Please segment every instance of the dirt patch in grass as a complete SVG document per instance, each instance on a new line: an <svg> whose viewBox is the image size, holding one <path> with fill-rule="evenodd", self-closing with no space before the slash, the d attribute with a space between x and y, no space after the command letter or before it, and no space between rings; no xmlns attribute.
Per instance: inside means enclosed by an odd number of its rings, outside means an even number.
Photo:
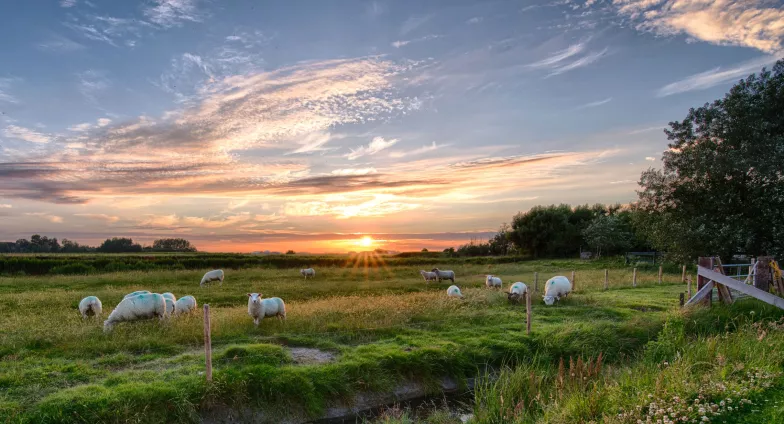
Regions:
<svg viewBox="0 0 784 424"><path fill-rule="evenodd" d="M290 354L294 363L297 364L307 365L316 364L322 364L332 362L336 359L336 356L332 353L313 348L296 347L294 348L288 348Z"/></svg>

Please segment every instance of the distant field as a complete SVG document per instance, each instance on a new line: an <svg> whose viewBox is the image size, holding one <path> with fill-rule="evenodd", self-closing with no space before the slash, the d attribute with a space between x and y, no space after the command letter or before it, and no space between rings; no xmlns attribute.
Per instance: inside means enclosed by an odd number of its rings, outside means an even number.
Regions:
<svg viewBox="0 0 784 424"><path fill-rule="evenodd" d="M405 381L418 381L434 389L442 377L450 376L460 383L480 374L483 367L530 362L533 357L550 364L569 356L595 357L601 351L609 364L627 360L658 334L667 318L677 308L678 293L685 290L678 273L666 273L661 286L653 269L638 271L638 288L631 289L632 268L613 268L610 272L610 290L602 291L605 264L574 261L533 261L505 264L450 263L467 300L446 299L445 292L448 282L426 285L418 274L419 266L392 265L387 260L385 265L317 268L317 279L305 281L295 269L254 268L227 271L224 286L198 287L203 270L135 271L79 276L0 276L0 422L191 422L223 410L237 411L247 407L268 411L268 417L284 412L309 418L321 415L331 404L352 399L357 393L388 391ZM106 316L126 293L140 289L195 296L200 306L208 302L212 309L215 380L211 387L204 383L203 327L201 313L164 322L144 322L118 325L113 333L105 335L98 320L82 321L76 308L81 297L94 294L102 300ZM576 268L576 293L556 307L544 307L540 294L533 298L533 333L526 337L524 307L508 304L505 294L483 288L484 274L500 275L506 288L514 280L533 284L533 273L538 271L540 289L547 278L558 274L568 276ZM265 319L256 329L246 311L248 291L285 299L289 318L285 322ZM292 353L291 347L313 347L335 359L321 365Z"/></svg>

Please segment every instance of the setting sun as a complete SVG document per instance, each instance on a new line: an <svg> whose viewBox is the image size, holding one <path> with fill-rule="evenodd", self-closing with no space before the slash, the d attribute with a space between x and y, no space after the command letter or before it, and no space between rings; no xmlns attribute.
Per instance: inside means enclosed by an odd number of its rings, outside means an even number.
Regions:
<svg viewBox="0 0 784 424"><path fill-rule="evenodd" d="M365 236L359 240L359 244L364 247L370 247L373 245L374 241L370 236Z"/></svg>

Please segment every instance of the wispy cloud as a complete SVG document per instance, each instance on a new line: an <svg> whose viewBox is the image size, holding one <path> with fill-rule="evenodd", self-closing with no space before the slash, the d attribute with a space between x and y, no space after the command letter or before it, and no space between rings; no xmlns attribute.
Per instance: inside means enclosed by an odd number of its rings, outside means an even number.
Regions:
<svg viewBox="0 0 784 424"><path fill-rule="evenodd" d="M77 1L75 0L61 0L60 2L60 6L64 8L69 8L75 6Z"/></svg>
<svg viewBox="0 0 784 424"><path fill-rule="evenodd" d="M610 97L605 99L597 101L587 103L577 107L576 109L581 109L597 107L608 103L614 99Z"/></svg>
<svg viewBox="0 0 784 424"><path fill-rule="evenodd" d="M547 76L548 77L559 75L591 64L597 61L607 54L608 49L606 48L598 52L593 52L586 55L572 62L559 67L555 67Z"/></svg>
<svg viewBox="0 0 784 424"><path fill-rule="evenodd" d="M155 6L151 6L143 10L144 15L153 23L166 27L180 26L185 22L200 22L203 18L203 13L197 6L197 0L154 0Z"/></svg>
<svg viewBox="0 0 784 424"><path fill-rule="evenodd" d="M110 86L110 81L106 75L106 71L96 70L86 70L88 71L81 72L77 74L78 84L78 88L82 95L90 102L96 104L98 95Z"/></svg>
<svg viewBox="0 0 784 424"><path fill-rule="evenodd" d="M61 223L63 222L63 218L59 216L43 212L32 212L30 213L25 213L26 216L35 216L49 221L53 223Z"/></svg>
<svg viewBox="0 0 784 424"><path fill-rule="evenodd" d="M407 152L399 151L391 152L389 156L393 158L400 158L408 156L414 156L429 152L434 151L441 148L450 146L447 144L443 144L439 145L434 141L431 145L427 146L423 146L419 148Z"/></svg>
<svg viewBox="0 0 784 424"><path fill-rule="evenodd" d="M94 220L102 221L108 223L114 223L119 221L121 217L111 215L103 214L80 213L82 214L75 214L75 216L83 217Z"/></svg>
<svg viewBox="0 0 784 424"><path fill-rule="evenodd" d="M7 92L11 87L13 83L18 80L14 78L0 78L0 102L13 103L18 103L18 99Z"/></svg>
<svg viewBox="0 0 784 424"><path fill-rule="evenodd" d="M647 132L656 131L662 132L665 127L665 125L660 125L662 126L655 126L637 129L638 130L633 130L627 133L629 135L634 135Z"/></svg>
<svg viewBox="0 0 784 424"><path fill-rule="evenodd" d="M408 45L412 43L416 43L439 38L443 36L439 35L432 34L421 37L409 40L401 40L392 42L391 45L396 48L399 48Z"/></svg>
<svg viewBox="0 0 784 424"><path fill-rule="evenodd" d="M6 137L18 139L34 143L47 143L51 140L50 136L36 131L31 129L14 125L8 125L4 130L4 134Z"/></svg>
<svg viewBox="0 0 784 424"><path fill-rule="evenodd" d="M528 67L537 69L550 68L571 57L580 53L585 49L587 42L582 42L572 45L565 49L554 53L550 56L537 62L527 65Z"/></svg>
<svg viewBox="0 0 784 424"><path fill-rule="evenodd" d="M656 158L654 157L649 156L644 158L646 159L644 160L649 161L656 161Z"/></svg>
<svg viewBox="0 0 784 424"><path fill-rule="evenodd" d="M80 50L85 48L85 46L61 35L54 35L49 39L38 44L37 46L39 49L49 51L61 53L65 53Z"/></svg>
<svg viewBox="0 0 784 424"><path fill-rule="evenodd" d="M298 142L302 145L295 150L291 151L286 155L295 154L302 154L333 150L333 149L324 147L332 138L331 134L318 131L306 135Z"/></svg>
<svg viewBox="0 0 784 424"><path fill-rule="evenodd" d="M586 49L589 40L585 40L578 43L571 45L565 49L558 51L543 59L525 66L534 69L549 69L550 71L546 77L550 77L562 74L591 64L597 61L604 56L605 56L608 50L607 48L597 52L590 52L581 57L574 59L573 58L583 53Z"/></svg>
<svg viewBox="0 0 784 424"><path fill-rule="evenodd" d="M765 56L760 58L754 59L731 67L726 69L719 67L700 73L696 74L675 82L668 84L661 88L656 93L657 97L663 97L690 91L701 90L732 81L745 77L752 73L760 71L762 67L772 64L776 62L776 56Z"/></svg>
<svg viewBox="0 0 784 424"><path fill-rule="evenodd" d="M433 18L432 13L427 15L417 16L412 16L407 19L402 25L399 34L402 36L407 34L415 30Z"/></svg>
<svg viewBox="0 0 784 424"><path fill-rule="evenodd" d="M365 175L376 174L377 172L376 168L369 167L371 168L350 168L336 169L331 172L332 175L346 176L347 175Z"/></svg>
<svg viewBox="0 0 784 424"><path fill-rule="evenodd" d="M12 208L12 205L10 204L0 204L0 208Z"/></svg>
<svg viewBox="0 0 784 424"><path fill-rule="evenodd" d="M466 23L470 25L475 24L477 24L483 21L483 17L479 16L480 17L473 17L467 20Z"/></svg>
<svg viewBox="0 0 784 424"><path fill-rule="evenodd" d="M385 5L377 0L374 0L366 4L365 9L365 14L371 18L375 18L385 13L387 9Z"/></svg>
<svg viewBox="0 0 784 424"><path fill-rule="evenodd" d="M681 0L613 0L613 4L619 14L637 22L636 29L643 31L648 31L664 36L685 34L698 40L721 45L735 45L748 47L771 53L781 50L784 37L784 10L778 2L766 0L727 0L705 1Z"/></svg>
<svg viewBox="0 0 784 424"><path fill-rule="evenodd" d="M345 156L350 160L354 160L364 156L374 155L396 144L400 140L394 139L387 140L382 137L374 137L372 141L366 146L361 146L355 149L352 149L350 153Z"/></svg>

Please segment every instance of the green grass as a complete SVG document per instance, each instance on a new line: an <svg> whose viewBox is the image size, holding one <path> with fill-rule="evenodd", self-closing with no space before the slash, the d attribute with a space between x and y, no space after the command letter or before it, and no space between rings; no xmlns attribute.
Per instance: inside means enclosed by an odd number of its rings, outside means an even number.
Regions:
<svg viewBox="0 0 784 424"><path fill-rule="evenodd" d="M631 288L632 269L618 267L616 262L590 263L578 261L532 261L506 264L452 264L467 300L447 299L444 293L449 282L425 285L417 271L423 266L363 266L318 268L318 279L305 281L295 269L247 269L227 271L225 284L200 289L198 283L204 270L109 273L83 276L0 277L0 418L0 422L22 423L97 422L192 422L223 408L265 410L270 418L284 410L315 418L333 402L350 401L353 395L364 392L387 392L404 380L420 381L437 393L439 379L448 375L462 382L489 366L528 364L535 357L540 364L553 364L563 357L593 357L600 351L609 365L627 362L658 334L668 316L677 308L680 273L665 274L664 284L658 286L655 269L640 267L637 288ZM161 322L122 323L110 334L103 334L99 320L82 320L76 308L81 297L94 294L102 300L106 316L125 294L139 289L195 296L199 304L211 305L214 381L210 386L204 380L202 313ZM512 281L523 281L532 286L534 271L538 272L540 290L547 278L557 274L569 276L576 269L576 293L556 307L544 307L540 295L533 299L533 334L524 335L524 307L508 304L505 294L483 288L484 274L499 275L507 288ZM246 314L247 291L285 299L289 318L284 322L265 319L257 329ZM293 360L287 347L315 347L335 354L336 361L325 364L301 364ZM703 321L687 325L695 335L716 323ZM716 325L738 326L735 313L727 313ZM610 291L603 291L604 267L610 267Z"/></svg>

